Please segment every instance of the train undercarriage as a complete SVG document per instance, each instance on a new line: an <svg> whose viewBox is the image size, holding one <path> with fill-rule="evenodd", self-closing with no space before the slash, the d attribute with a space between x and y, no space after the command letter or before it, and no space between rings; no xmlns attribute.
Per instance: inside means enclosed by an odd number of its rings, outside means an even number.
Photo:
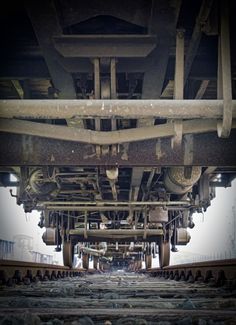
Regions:
<svg viewBox="0 0 236 325"><path fill-rule="evenodd" d="M215 195L215 186L221 185L222 179L217 169L194 166L190 167L175 166L175 167L152 168L134 167L136 168L116 167L108 169L101 167L46 167L21 167L19 175L14 168L14 174L20 181L16 196L18 205L23 205L25 212L36 210L41 211L39 226L46 229L43 235L43 240L46 245L55 245L57 251L62 250L65 265L72 267L75 253L81 255L83 268L89 268L89 258L93 258L95 269L99 261L99 265L104 268L118 267L124 265L132 270L142 268L142 260L148 269L152 266L152 258L159 254L159 265L163 267L169 265L170 251L175 252L178 245L186 245L191 240L187 228L194 228L192 217L194 212L203 213L207 209ZM139 186L135 186L135 181L139 178ZM232 179L234 175L230 174Z"/></svg>
<svg viewBox="0 0 236 325"><path fill-rule="evenodd" d="M27 0L24 9L19 4L14 12L21 12L23 41L19 41L15 29L5 41L5 52L1 54L4 65L0 70L0 138L1 144L0 171L0 186L17 186L16 199L18 205L22 205L25 212L41 211L39 226L45 229L43 240L46 245L55 245L57 251L62 251L65 266L75 266L74 256L80 255L83 268L88 269L91 258L95 268L108 269L120 267L135 270L152 267L152 258L158 254L160 268L169 265L171 251L176 252L178 245L187 245L190 240L188 229L194 227L193 214L206 211L215 195L215 187L229 187L236 174L236 147L235 54L236 44L234 22L230 14L235 6L234 1L197 1L191 7L187 1L128 1L128 10L117 0L106 6L100 1L88 1L87 5L79 1L66 1L56 0L38 4ZM10 17L17 19L9 7ZM16 181L11 181L11 175L16 177Z"/></svg>

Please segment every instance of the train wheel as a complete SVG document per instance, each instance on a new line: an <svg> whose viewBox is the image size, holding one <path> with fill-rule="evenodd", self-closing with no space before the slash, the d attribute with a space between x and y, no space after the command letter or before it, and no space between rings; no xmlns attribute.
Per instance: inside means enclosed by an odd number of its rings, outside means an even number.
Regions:
<svg viewBox="0 0 236 325"><path fill-rule="evenodd" d="M68 266L68 267L72 268L74 259L74 245L72 245L71 241L65 241L63 244L63 258L64 266Z"/></svg>
<svg viewBox="0 0 236 325"><path fill-rule="evenodd" d="M140 258L139 263L139 268L141 271L142 267L142 260Z"/></svg>
<svg viewBox="0 0 236 325"><path fill-rule="evenodd" d="M103 263L100 263L99 261L99 270L103 272L104 271L104 267Z"/></svg>
<svg viewBox="0 0 236 325"><path fill-rule="evenodd" d="M151 268L152 266L152 255L150 254L146 254L145 258L146 268L147 269Z"/></svg>
<svg viewBox="0 0 236 325"><path fill-rule="evenodd" d="M94 256L93 261L93 265L95 270L99 269L98 268L98 256Z"/></svg>
<svg viewBox="0 0 236 325"><path fill-rule="evenodd" d="M161 243L159 245L159 264L161 268L162 268L169 265L170 259L170 242L168 241L161 241Z"/></svg>
<svg viewBox="0 0 236 325"><path fill-rule="evenodd" d="M137 270L141 270L142 268L142 261L143 260L139 259L137 261Z"/></svg>
<svg viewBox="0 0 236 325"><path fill-rule="evenodd" d="M82 263L83 269L88 269L89 267L89 255L87 254L83 254L82 259Z"/></svg>

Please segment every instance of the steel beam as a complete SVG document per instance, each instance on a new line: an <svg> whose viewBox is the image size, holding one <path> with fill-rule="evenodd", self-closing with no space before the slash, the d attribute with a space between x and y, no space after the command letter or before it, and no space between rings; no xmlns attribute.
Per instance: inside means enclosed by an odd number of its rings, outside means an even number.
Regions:
<svg viewBox="0 0 236 325"><path fill-rule="evenodd" d="M142 90L142 99L159 99L161 95L165 78L167 68L169 60L170 49L172 44L172 33L175 28L178 14L177 13L180 7L180 1L175 1L176 7L171 7L168 1L152 1L152 5L151 14L149 21L149 33L155 35L156 35L156 46L155 48L146 59L146 66L143 79ZM146 118L148 119L137 120L137 127L150 126L155 124L155 118ZM165 35L165 38L162 38L161 35Z"/></svg>
<svg viewBox="0 0 236 325"><path fill-rule="evenodd" d="M146 35L65 35L61 36L53 37L54 44L56 49L62 56L67 57L86 57L90 58L105 57L146 57L154 48L156 44L156 39L154 36Z"/></svg>
<svg viewBox="0 0 236 325"><path fill-rule="evenodd" d="M47 65L49 71L52 78L54 87L59 90L59 98L76 98L76 94L74 86L74 82L72 77L70 73L68 73L60 63L60 57L53 45L52 38L55 34L59 34L63 32L62 31L57 14L53 1L46 1L40 2L27 0L25 3L26 9L34 30L35 34L37 38Z"/></svg>
<svg viewBox="0 0 236 325"><path fill-rule="evenodd" d="M32 122L23 120L11 119L0 119L0 131L10 133L27 135L53 139L77 142L95 145L109 145L129 143L134 142L158 138L172 137L176 135L176 129L174 123L168 123L147 127L126 129L114 131L95 131L87 129L82 129L74 127L70 127L43 123ZM182 123L182 134L194 134L211 132L217 130L217 120L213 120L205 119L200 122L196 119L194 120L187 120ZM232 128L236 128L236 120L233 121Z"/></svg>
<svg viewBox="0 0 236 325"><path fill-rule="evenodd" d="M130 199L136 201L137 201L138 196L141 183L143 175L144 169L145 168L140 167L136 167L132 169L132 173L130 189Z"/></svg>
<svg viewBox="0 0 236 325"><path fill-rule="evenodd" d="M121 19L133 24L145 27L147 26L148 18L147 20L150 9L150 3L145 1L130 0L127 4L127 0L113 0L111 5L104 5L104 1L98 0L87 0L86 3L79 1L71 1L69 6L67 2L63 2L60 4L61 12L63 12L63 19L62 21L63 27L66 27L80 23L95 17L98 15L111 16Z"/></svg>
<svg viewBox="0 0 236 325"><path fill-rule="evenodd" d="M7 57L1 61L5 63L0 66L0 80L19 79L17 80L26 79L51 79L46 63L42 56L35 58L26 58L28 59L19 58L11 59ZM199 80L208 79L216 79L216 75L215 71L217 66L215 60L207 60L197 56L193 63L189 77L189 79L195 79ZM76 75L76 73L86 73L93 74L93 66L91 62L88 58L66 58L60 57L56 59L65 70ZM117 65L117 73L141 73L147 71L147 62L146 58L119 58ZM174 62L174 57L169 57L169 63L166 72L165 78L168 80L173 80Z"/></svg>
<svg viewBox="0 0 236 325"><path fill-rule="evenodd" d="M174 98L176 99L180 99L180 100L184 98L184 30L177 30L176 37L176 54L175 71L174 90Z"/></svg>
<svg viewBox="0 0 236 325"><path fill-rule="evenodd" d="M223 117L223 100L160 100L119 100L115 99L107 100L58 100L0 100L0 118L7 118L52 119L68 119L77 117L90 118L100 117L101 118L147 118L151 117L173 119L184 118L182 119L204 118L218 119ZM233 114L233 118L236 118L236 100L232 100Z"/></svg>
<svg viewBox="0 0 236 325"><path fill-rule="evenodd" d="M195 99L201 99L204 95L209 84L210 80L203 80L201 83L199 88L195 96Z"/></svg>
<svg viewBox="0 0 236 325"><path fill-rule="evenodd" d="M184 30L177 30L176 37L176 55L175 70L174 91L174 98L178 100L180 100L184 98ZM179 120L174 120L174 126L175 134L173 138L172 139L172 146L177 146L181 145L182 141L183 131L183 126L182 119L177 119Z"/></svg>
<svg viewBox="0 0 236 325"><path fill-rule="evenodd" d="M93 242L98 241L105 240L109 239L110 242L113 242L119 240L119 242L122 242L126 240L139 241L158 241L158 237L162 236L163 234L163 230L161 229L134 229L136 230L130 229L119 229L113 230L115 229L97 230L87 230L87 238L85 238L84 233L84 229L72 229L68 232L72 238L72 242L76 237L80 241L91 241Z"/></svg>
<svg viewBox="0 0 236 325"><path fill-rule="evenodd" d="M84 211L91 212L100 212L117 211L121 212L122 211L130 211L130 207L126 206L118 206L120 207L114 206L86 206L88 207L82 206L57 206L51 205L53 206L41 207L36 207L35 210L42 211L42 210L53 211L67 211L86 212ZM189 209L189 207L181 206L172 206L167 208L170 211L183 211L187 209ZM132 207L132 211L137 211L142 212L144 208L143 206L134 206L136 207ZM13 185L11 186L17 186L17 184Z"/></svg>
<svg viewBox="0 0 236 325"><path fill-rule="evenodd" d="M185 151L188 150L184 147L172 149L170 138L156 139L130 143L129 146L119 144L116 157L107 152L99 158L96 156L95 147L92 145L88 145L76 142L65 141L6 133L0 132L0 142L1 148L0 165L5 166L63 166L67 165L74 166L120 166L133 167L137 166L158 167L189 165L208 166L229 166L236 167L236 158L235 151L232 149L236 147L236 132L232 130L231 135L227 140L219 138L216 133L197 134L192 135L191 156L191 160L185 159ZM185 135L182 142L185 142Z"/></svg>
<svg viewBox="0 0 236 325"><path fill-rule="evenodd" d="M221 18L220 41L220 55L221 63L220 68L221 66L222 86L222 93L224 102L223 117L223 121L218 123L218 134L220 137L227 138L230 134L232 122L232 95L231 72L231 65L230 46L229 23L229 0L221 0Z"/></svg>
<svg viewBox="0 0 236 325"><path fill-rule="evenodd" d="M45 205L48 207L52 205L65 206L83 206L86 211L86 207L93 206L99 206L97 207L104 206L108 207L116 205L117 207L122 206L173 206L177 205L184 206L189 206L190 202L186 200L182 200L184 201L126 201L103 201L99 202L87 201L47 201L39 202L39 204Z"/></svg>
<svg viewBox="0 0 236 325"><path fill-rule="evenodd" d="M115 238L120 237L122 238L123 236L127 237L136 236L143 236L144 234L144 229L108 229L104 230L100 229L96 229L92 230L93 229L88 229L87 232L88 237L103 237L107 238L111 237ZM163 234L163 230L161 229L146 229L146 235L149 236L161 235ZM82 228L80 229L71 229L69 232L70 235L74 235L83 236L84 234L84 229Z"/></svg>
<svg viewBox="0 0 236 325"><path fill-rule="evenodd" d="M200 9L199 13L196 20L196 24L195 24L191 39L188 50L186 54L185 65L185 79L184 77L185 84L188 79L192 66L198 50L202 35L202 28L206 22L210 13L214 0L203 0Z"/></svg>

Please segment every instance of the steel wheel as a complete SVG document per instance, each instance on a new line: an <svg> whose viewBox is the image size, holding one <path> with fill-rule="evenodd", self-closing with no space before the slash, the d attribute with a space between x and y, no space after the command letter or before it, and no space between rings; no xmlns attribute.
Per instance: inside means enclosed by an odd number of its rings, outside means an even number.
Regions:
<svg viewBox="0 0 236 325"><path fill-rule="evenodd" d="M161 268L162 268L169 265L170 259L170 245L169 241L162 241L159 245L159 264Z"/></svg>
<svg viewBox="0 0 236 325"><path fill-rule="evenodd" d="M146 268L147 269L151 268L152 264L152 255L150 254L146 254L145 258Z"/></svg>
<svg viewBox="0 0 236 325"><path fill-rule="evenodd" d="M97 270L98 268L98 256L94 256L93 261L94 269Z"/></svg>
<svg viewBox="0 0 236 325"><path fill-rule="evenodd" d="M87 254L83 254L82 259L82 263L83 269L88 269L89 267L89 255Z"/></svg>
<svg viewBox="0 0 236 325"><path fill-rule="evenodd" d="M142 261L143 260L139 259L136 261L137 265L137 270L141 270L142 268Z"/></svg>
<svg viewBox="0 0 236 325"><path fill-rule="evenodd" d="M74 245L72 245L71 241L65 241L63 244L63 258L64 266L68 266L68 267L72 268L74 259Z"/></svg>

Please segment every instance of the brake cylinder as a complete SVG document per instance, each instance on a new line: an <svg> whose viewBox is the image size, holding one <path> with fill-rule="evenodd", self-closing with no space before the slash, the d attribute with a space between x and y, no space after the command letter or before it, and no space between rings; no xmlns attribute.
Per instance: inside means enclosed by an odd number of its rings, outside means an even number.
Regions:
<svg viewBox="0 0 236 325"><path fill-rule="evenodd" d="M185 172L185 167L174 167L168 168L165 174L164 180L164 184L167 190L168 191L174 194L184 194L190 191L195 183L198 181L201 175L201 167L197 166L193 166L192 168L191 166L191 172L186 175Z"/></svg>

